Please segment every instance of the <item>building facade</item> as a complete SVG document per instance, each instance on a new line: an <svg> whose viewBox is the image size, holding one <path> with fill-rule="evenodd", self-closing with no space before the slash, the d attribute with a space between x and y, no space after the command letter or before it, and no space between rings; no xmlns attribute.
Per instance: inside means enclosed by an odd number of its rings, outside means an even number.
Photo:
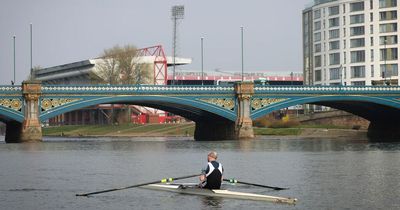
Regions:
<svg viewBox="0 0 400 210"><path fill-rule="evenodd" d="M398 0L315 0L314 4L303 10L303 61L304 85L399 85L399 80L398 67L399 61L398 54L399 44L398 40L399 36L398 26L400 22L397 16L399 12Z"/></svg>

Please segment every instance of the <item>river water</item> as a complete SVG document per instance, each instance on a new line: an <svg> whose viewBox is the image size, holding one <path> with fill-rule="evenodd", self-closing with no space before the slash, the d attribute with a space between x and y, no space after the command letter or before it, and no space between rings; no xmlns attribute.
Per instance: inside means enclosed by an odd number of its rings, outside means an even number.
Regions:
<svg viewBox="0 0 400 210"><path fill-rule="evenodd" d="M6 144L0 140L0 209L152 209L329 209L400 209L400 143L371 143L366 140L326 139L322 140L285 138L267 138L249 141L197 142L185 139L157 138L113 139L72 139L50 138L41 143L33 144ZM167 177L176 177L198 173L205 163L208 150L215 150L219 152L219 159L225 169L225 178L236 178L244 181L291 188L280 192L261 188L238 185L234 186L226 184L222 187L233 190L299 198L297 205L293 206L253 201L226 199L211 199L199 196L184 195L136 188L97 195L88 198L75 196L75 194L131 185ZM198 179L190 179L183 182L194 182Z"/></svg>

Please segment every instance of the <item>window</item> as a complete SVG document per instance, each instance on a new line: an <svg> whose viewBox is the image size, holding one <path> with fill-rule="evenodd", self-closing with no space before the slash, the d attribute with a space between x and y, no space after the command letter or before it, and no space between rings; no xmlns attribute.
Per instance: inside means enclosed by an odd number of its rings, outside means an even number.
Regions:
<svg viewBox="0 0 400 210"><path fill-rule="evenodd" d="M340 64L340 53L333 53L329 55L329 61L330 65L335 65Z"/></svg>
<svg viewBox="0 0 400 210"><path fill-rule="evenodd" d="M322 79L321 74L321 70L316 70L315 73L315 81L321 81Z"/></svg>
<svg viewBox="0 0 400 210"><path fill-rule="evenodd" d="M382 61L393 60L397 60L398 58L398 49L396 48L389 48L385 49L381 49L380 52L380 60Z"/></svg>
<svg viewBox="0 0 400 210"><path fill-rule="evenodd" d="M389 23L387 24L380 24L380 32L383 33L393 32L397 32L397 23Z"/></svg>
<svg viewBox="0 0 400 210"><path fill-rule="evenodd" d="M364 38L361 38L357 39L351 39L350 42L350 47L353 48L360 47L364 47L365 45L365 40Z"/></svg>
<svg viewBox="0 0 400 210"><path fill-rule="evenodd" d="M371 26L370 24L370 34L374 34L373 33L374 30L372 29L374 29L372 24Z"/></svg>
<svg viewBox="0 0 400 210"><path fill-rule="evenodd" d="M397 20L397 11L387 11L383 12L380 12L380 21L393 20Z"/></svg>
<svg viewBox="0 0 400 210"><path fill-rule="evenodd" d="M350 24L355 24L364 23L364 14L359 14L361 15L351 15L350 18Z"/></svg>
<svg viewBox="0 0 400 210"><path fill-rule="evenodd" d="M350 5L350 10L351 12L362 11L364 10L364 1L360 2L352 3Z"/></svg>
<svg viewBox="0 0 400 210"><path fill-rule="evenodd" d="M351 69L351 78L365 78L365 66L352 66Z"/></svg>
<svg viewBox="0 0 400 210"><path fill-rule="evenodd" d="M375 61L374 60L374 50L372 49L370 50L371 56L370 54L371 62Z"/></svg>
<svg viewBox="0 0 400 210"><path fill-rule="evenodd" d="M382 77L385 77L398 76L398 64L386 64L386 68L385 69L385 65L380 65L381 70L382 74Z"/></svg>
<svg viewBox="0 0 400 210"><path fill-rule="evenodd" d="M332 6L334 7L329 7L329 14L330 16L339 14L339 6Z"/></svg>
<svg viewBox="0 0 400 210"><path fill-rule="evenodd" d="M342 62L346 63L347 61L347 59L346 52L343 52L343 55L344 61Z"/></svg>
<svg viewBox="0 0 400 210"><path fill-rule="evenodd" d="M365 31L364 26L359 26L357 27L351 27L350 30L350 34L351 36L364 35L365 33Z"/></svg>
<svg viewBox="0 0 400 210"><path fill-rule="evenodd" d="M339 29L334 29L336 30L330 30L329 33L329 39L339 38L340 34L340 33Z"/></svg>
<svg viewBox="0 0 400 210"><path fill-rule="evenodd" d="M395 7L397 6L397 0L379 0L379 6L380 8Z"/></svg>
<svg viewBox="0 0 400 210"><path fill-rule="evenodd" d="M335 18L333 18L329 19L329 27L335 27L339 26L339 17Z"/></svg>
<svg viewBox="0 0 400 210"><path fill-rule="evenodd" d="M319 55L320 56L315 56L315 61L314 61L316 69L317 67L321 67L321 56Z"/></svg>
<svg viewBox="0 0 400 210"><path fill-rule="evenodd" d="M329 50L336 50L340 48L340 41L333 41L329 42Z"/></svg>
<svg viewBox="0 0 400 210"><path fill-rule="evenodd" d="M320 32L318 33L314 33L314 42L321 41L321 33Z"/></svg>
<svg viewBox="0 0 400 210"><path fill-rule="evenodd" d="M330 68L329 70L330 76L330 80L336 80L340 79L340 68Z"/></svg>
<svg viewBox="0 0 400 210"><path fill-rule="evenodd" d="M373 7L373 0L370 0L370 8L372 11Z"/></svg>
<svg viewBox="0 0 400 210"><path fill-rule="evenodd" d="M363 50L359 50L361 51L352 51L351 54L351 63L364 62L365 62L365 51Z"/></svg>
<svg viewBox="0 0 400 210"><path fill-rule="evenodd" d="M371 77L374 77L374 65L371 65Z"/></svg>
<svg viewBox="0 0 400 210"><path fill-rule="evenodd" d="M346 40L343 40L343 48L346 49Z"/></svg>
<svg viewBox="0 0 400 210"><path fill-rule="evenodd" d="M315 44L315 53L317 53L321 52L321 44Z"/></svg>
<svg viewBox="0 0 400 210"><path fill-rule="evenodd" d="M365 86L365 81L355 81L350 83L352 84L350 85L355 86Z"/></svg>
<svg viewBox="0 0 400 210"><path fill-rule="evenodd" d="M321 16L321 12L318 8L318 10L315 10L314 13L314 19L319 19Z"/></svg>
<svg viewBox="0 0 400 210"><path fill-rule="evenodd" d="M374 37L371 37L370 40L370 45L373 46L374 46Z"/></svg>
<svg viewBox="0 0 400 210"><path fill-rule="evenodd" d="M396 35L392 35L394 36L381 36L380 39L380 45L386 45L384 44L388 45L397 44L398 42L398 36ZM386 39L386 44L385 42Z"/></svg>
<svg viewBox="0 0 400 210"><path fill-rule="evenodd" d="M370 13L370 22L373 22L373 13Z"/></svg>
<svg viewBox="0 0 400 210"><path fill-rule="evenodd" d="M321 28L321 23L322 22L318 21L314 23L314 31L320 30Z"/></svg>

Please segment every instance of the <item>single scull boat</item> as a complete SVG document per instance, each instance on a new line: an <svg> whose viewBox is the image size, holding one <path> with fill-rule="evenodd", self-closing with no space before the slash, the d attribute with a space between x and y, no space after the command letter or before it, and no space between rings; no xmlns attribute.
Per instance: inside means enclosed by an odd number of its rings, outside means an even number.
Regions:
<svg viewBox="0 0 400 210"><path fill-rule="evenodd" d="M148 185L141 186L141 188L156 190L160 190L179 193L186 194L198 195L216 197L233 198L238 199L251 200L262 201L266 201L278 203L295 204L297 200L296 198L290 198L280 197L265 195L250 193L238 192L227 190L220 189L218 190L212 190L199 188L195 186L191 185L185 186L187 185L165 184L150 184Z"/></svg>

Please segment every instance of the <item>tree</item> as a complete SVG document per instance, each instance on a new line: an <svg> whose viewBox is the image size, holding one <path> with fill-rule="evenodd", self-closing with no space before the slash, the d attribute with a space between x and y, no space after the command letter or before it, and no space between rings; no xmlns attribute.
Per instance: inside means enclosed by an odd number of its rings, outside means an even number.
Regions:
<svg viewBox="0 0 400 210"><path fill-rule="evenodd" d="M27 80L34 80L35 78L35 74L36 74L35 72L40 70L44 68L41 67L43 66L37 65L32 67L32 71L33 75L29 74L27 78Z"/></svg>
<svg viewBox="0 0 400 210"><path fill-rule="evenodd" d="M137 48L132 45L125 45L123 48L117 45L109 49L105 49L101 56L101 61L97 64L98 72L98 76L103 79L105 83L112 85L117 84L135 84L148 83L150 75L146 64L139 62L140 57L138 56L138 52Z"/></svg>
<svg viewBox="0 0 400 210"><path fill-rule="evenodd" d="M106 50L102 53L100 61L96 64L97 74L96 76L100 77L103 82L111 85L122 84L126 85L131 84L149 84L150 78L150 74L148 70L148 65L144 64L140 62L137 48L132 45L125 45L123 48L117 45L113 47ZM115 124L118 120L115 118L122 113L115 113L113 104L111 107L111 113L110 120L111 124ZM130 116L128 113L128 117Z"/></svg>

